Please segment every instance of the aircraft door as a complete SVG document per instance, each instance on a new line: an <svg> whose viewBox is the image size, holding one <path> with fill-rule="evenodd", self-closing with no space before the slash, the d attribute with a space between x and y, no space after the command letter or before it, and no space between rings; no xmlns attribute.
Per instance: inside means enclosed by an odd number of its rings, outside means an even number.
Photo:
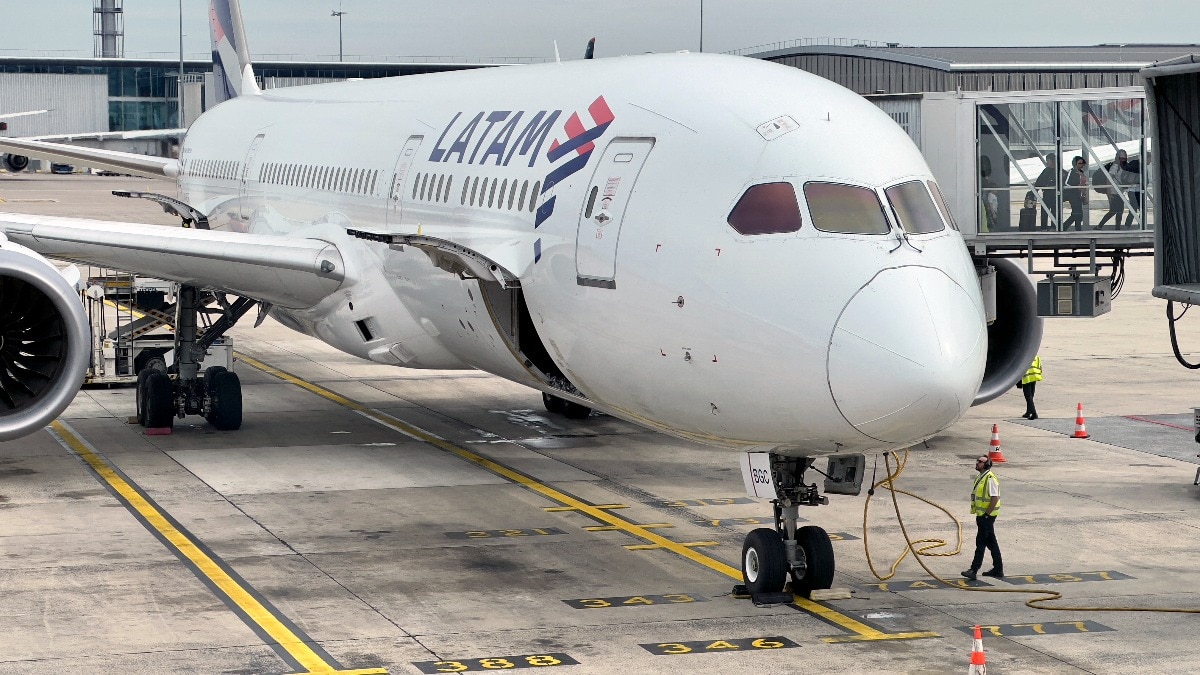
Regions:
<svg viewBox="0 0 1200 675"><path fill-rule="evenodd" d="M252 211L247 204L248 180L251 173L251 168L259 148L265 138L265 134L260 134L255 136L246 154L239 180L239 206L240 214L244 219L249 217Z"/></svg>
<svg viewBox="0 0 1200 675"><path fill-rule="evenodd" d="M403 210L404 196L411 169L417 157L417 152L423 140L423 136L410 136L403 148L396 162L391 190L388 197L389 201L387 212L387 225L394 228L400 225Z"/></svg>
<svg viewBox="0 0 1200 675"><path fill-rule="evenodd" d="M632 194L637 177L654 143L653 138L615 138L608 145L596 168L585 195L577 232L577 284L605 288L615 288L615 261L619 236L626 208Z"/></svg>

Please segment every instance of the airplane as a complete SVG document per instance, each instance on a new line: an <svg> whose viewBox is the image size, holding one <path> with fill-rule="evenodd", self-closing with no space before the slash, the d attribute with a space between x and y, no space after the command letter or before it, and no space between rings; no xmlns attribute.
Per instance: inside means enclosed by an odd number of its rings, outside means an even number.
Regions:
<svg viewBox="0 0 1200 675"><path fill-rule="evenodd" d="M177 128L175 129L91 132L29 136L21 136L21 140L36 141L61 141L70 142L82 140L104 141L119 140L135 140L177 138L186 133L186 129ZM11 172L16 173L24 171L29 165L29 157L25 155L11 154L3 154L0 163ZM10 118L48 113L50 109L0 114L0 120ZM0 123L0 131L7 130L7 123Z"/></svg>
<svg viewBox="0 0 1200 675"><path fill-rule="evenodd" d="M19 172L24 170L28 165L28 157L20 155L14 155L4 154L0 160L5 168L13 172ZM51 111L48 109L27 111L12 113L4 113L0 114L0 120L32 115L43 114ZM7 122L0 122L0 131L5 131L8 127Z"/></svg>
<svg viewBox="0 0 1200 675"><path fill-rule="evenodd" d="M178 196L139 194L179 213L186 228L0 212L0 408L0 441L34 433L64 409L79 388L87 358L87 325L73 287L45 258L123 269L180 283L174 361L139 371L135 411L144 427L164 427L187 414L201 414L218 430L238 429L242 420L241 385L235 372L203 366L204 346L257 305L259 314L365 360L407 368L479 369L538 390L548 411L578 419L596 411L739 455L747 489L774 501L775 525L750 531L742 548L742 573L751 594L779 592L790 575L797 594L831 586L836 566L829 535L818 526L798 527L799 507L829 503L804 474L825 456L843 484L826 482L826 492L857 493L865 455L913 446L944 431L968 410L1011 389L1038 350L1042 329L1032 285L1015 262L971 257L924 158L903 130L871 103L840 86L797 69L739 56L683 53L653 54L261 90L256 85L237 0L211 0L214 70L226 99L193 122L177 160L2 138L1 149L175 181ZM195 315L206 291L236 296L213 327L200 334Z"/></svg>

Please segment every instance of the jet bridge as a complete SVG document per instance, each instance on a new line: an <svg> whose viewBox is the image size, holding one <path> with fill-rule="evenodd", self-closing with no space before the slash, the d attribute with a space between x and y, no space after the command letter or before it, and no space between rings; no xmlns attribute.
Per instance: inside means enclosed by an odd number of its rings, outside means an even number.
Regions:
<svg viewBox="0 0 1200 675"><path fill-rule="evenodd" d="M1154 296L1187 305L1200 303L1200 55L1190 55L1142 69L1148 103L1154 123L1159 169L1160 225L1156 232L1155 279Z"/></svg>
<svg viewBox="0 0 1200 675"><path fill-rule="evenodd" d="M920 147L981 271L995 258L1025 258L1025 271L1037 281L1038 315L1044 317L1097 316L1110 310L1110 301L1120 292L1125 257L1152 255L1156 216L1144 89L1135 87L1064 90L988 92L939 92L868 97L902 126Z"/></svg>

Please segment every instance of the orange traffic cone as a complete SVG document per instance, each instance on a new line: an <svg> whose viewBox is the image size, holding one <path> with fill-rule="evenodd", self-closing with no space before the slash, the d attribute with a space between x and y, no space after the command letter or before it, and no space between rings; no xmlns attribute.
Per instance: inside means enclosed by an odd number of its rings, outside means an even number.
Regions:
<svg viewBox="0 0 1200 675"><path fill-rule="evenodd" d="M993 464L1007 462L1002 453L997 424L993 424L991 441L988 456Z"/></svg>
<svg viewBox="0 0 1200 675"><path fill-rule="evenodd" d="M986 675L986 657L982 645L981 627L977 624L974 628L974 637L969 670L967 675Z"/></svg>
<svg viewBox="0 0 1200 675"><path fill-rule="evenodd" d="M1077 410L1076 423L1075 431L1072 438L1081 439L1087 439L1091 437L1086 431L1083 413L1082 403L1077 403Z"/></svg>

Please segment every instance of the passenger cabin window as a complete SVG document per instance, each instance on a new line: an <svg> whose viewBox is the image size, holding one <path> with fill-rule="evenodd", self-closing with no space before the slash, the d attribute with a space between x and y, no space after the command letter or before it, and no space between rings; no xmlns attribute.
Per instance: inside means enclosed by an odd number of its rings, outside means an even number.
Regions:
<svg viewBox="0 0 1200 675"><path fill-rule="evenodd" d="M795 192L791 183L785 182L752 185L741 197L729 215L727 221L741 235L756 235L795 232L801 228L802 222Z"/></svg>
<svg viewBox="0 0 1200 675"><path fill-rule="evenodd" d="M866 188L832 183L811 182L804 185L804 192L815 229L825 232L856 234L886 234L889 228L882 206L875 192Z"/></svg>
<svg viewBox="0 0 1200 675"><path fill-rule="evenodd" d="M885 189L885 193L903 230L912 234L921 234L942 231L945 227L940 215L922 181L911 181Z"/></svg>

